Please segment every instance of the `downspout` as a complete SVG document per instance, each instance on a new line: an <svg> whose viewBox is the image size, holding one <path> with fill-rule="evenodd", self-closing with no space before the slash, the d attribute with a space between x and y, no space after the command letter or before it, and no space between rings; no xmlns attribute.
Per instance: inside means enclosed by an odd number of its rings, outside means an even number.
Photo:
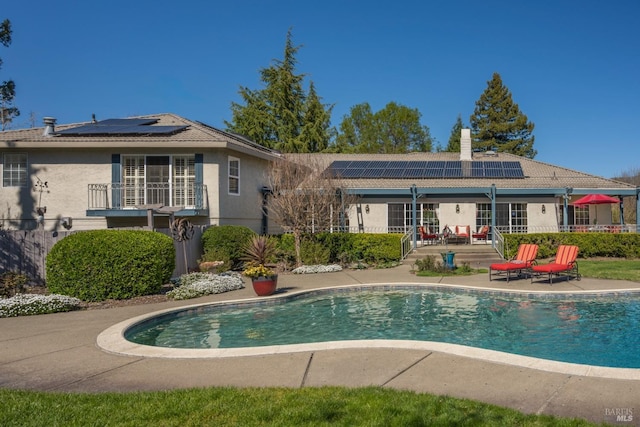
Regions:
<svg viewBox="0 0 640 427"><path fill-rule="evenodd" d="M268 187L264 186L261 188L262 198L262 206L261 229L261 235L268 235L268 212L267 208L268 202L268 197L270 193L271 195L271 191Z"/></svg>
<svg viewBox="0 0 640 427"><path fill-rule="evenodd" d="M413 249L417 248L417 189L415 184L414 183L411 187L412 200L413 222Z"/></svg>

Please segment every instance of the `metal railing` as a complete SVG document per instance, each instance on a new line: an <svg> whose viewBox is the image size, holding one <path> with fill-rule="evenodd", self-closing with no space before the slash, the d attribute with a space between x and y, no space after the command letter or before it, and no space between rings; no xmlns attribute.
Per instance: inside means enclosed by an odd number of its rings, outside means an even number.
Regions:
<svg viewBox="0 0 640 427"><path fill-rule="evenodd" d="M413 233L412 231L408 231L402 236L401 241L401 260L404 260L413 249Z"/></svg>
<svg viewBox="0 0 640 427"><path fill-rule="evenodd" d="M163 206L202 209L206 208L207 194L206 185L191 183L180 185L174 185L170 183L150 183L143 185L129 185L121 183L109 183L105 184L88 184L88 209L134 209L146 205L158 204Z"/></svg>

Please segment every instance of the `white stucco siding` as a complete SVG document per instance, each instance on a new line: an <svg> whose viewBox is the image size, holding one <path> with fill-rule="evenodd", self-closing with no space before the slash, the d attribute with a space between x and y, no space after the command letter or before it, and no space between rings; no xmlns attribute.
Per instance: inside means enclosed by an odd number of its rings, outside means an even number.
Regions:
<svg viewBox="0 0 640 427"><path fill-rule="evenodd" d="M3 187L0 193L1 206L0 213L5 220L31 221L37 217L36 207L46 207L44 229L60 229L60 218L69 217L73 218L73 229L81 229L102 228L105 223L104 219L85 217L88 201L88 183L111 182L111 153L102 150L88 151L80 153L53 149L47 150L27 151L28 161L28 186L24 188Z"/></svg>
<svg viewBox="0 0 640 427"><path fill-rule="evenodd" d="M262 216L262 197L261 188L267 184L266 178L269 162L257 158L233 151L222 151L205 155L205 164L204 171L205 181L209 180L215 173L219 180L215 188L215 194L209 189L210 206L216 208L210 210L211 223L222 225L241 225L246 226L257 232L261 232ZM229 157L240 160L240 171L239 194L233 194L229 192Z"/></svg>

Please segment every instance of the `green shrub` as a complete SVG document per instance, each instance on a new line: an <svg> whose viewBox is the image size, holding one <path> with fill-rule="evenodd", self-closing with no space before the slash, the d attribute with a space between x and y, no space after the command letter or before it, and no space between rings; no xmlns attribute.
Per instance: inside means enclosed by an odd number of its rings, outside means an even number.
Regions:
<svg viewBox="0 0 640 427"><path fill-rule="evenodd" d="M207 271L217 273L221 273L230 270L232 265L230 259L228 255L225 251L218 249L210 249L209 251L205 252L199 260L199 265L202 272L202 263L221 261L224 263L212 269L206 269Z"/></svg>
<svg viewBox="0 0 640 427"><path fill-rule="evenodd" d="M304 240L301 245L301 257L303 264L308 265L322 265L329 264L330 260L330 250L319 242L308 240Z"/></svg>
<svg viewBox="0 0 640 427"><path fill-rule="evenodd" d="M353 251L353 240L355 234L338 232L334 233L324 232L322 233L318 233L314 235L315 240L329 250L329 258L331 262L342 262L346 260L345 264L347 264L354 260L353 258L349 256Z"/></svg>
<svg viewBox="0 0 640 427"><path fill-rule="evenodd" d="M414 265L416 271L420 272L425 271L440 272L444 270L444 266L442 263L436 262L436 255L428 255L421 259L416 259Z"/></svg>
<svg viewBox="0 0 640 427"><path fill-rule="evenodd" d="M288 269L296 265L295 246L294 238L293 234L283 234L276 237L276 258L280 264L282 262L283 267Z"/></svg>
<svg viewBox="0 0 640 427"><path fill-rule="evenodd" d="M379 264L395 261L400 261L401 257L401 235L397 234L361 234L353 234L353 251L356 259L362 260L368 263Z"/></svg>
<svg viewBox="0 0 640 427"><path fill-rule="evenodd" d="M46 269L47 286L50 292L79 298L85 301L101 301L107 299L123 299L159 292L163 284L168 283L175 266L175 251L172 238L157 232L135 230L96 230L76 233L68 236L55 244L47 256Z"/></svg>
<svg viewBox="0 0 640 427"><path fill-rule="evenodd" d="M216 250L218 254L224 254L230 261L232 269L238 269L242 267L243 247L256 233L247 227L242 226L224 225L210 227L206 229L202 236L203 253L206 255L208 252Z"/></svg>
<svg viewBox="0 0 640 427"><path fill-rule="evenodd" d="M509 258L515 256L520 243L534 243L539 245L538 257L543 259L555 256L559 245L575 245L579 247L579 258L601 257L634 258L640 258L640 234L634 233L590 233L565 232L561 233L504 234L505 244L505 257Z"/></svg>

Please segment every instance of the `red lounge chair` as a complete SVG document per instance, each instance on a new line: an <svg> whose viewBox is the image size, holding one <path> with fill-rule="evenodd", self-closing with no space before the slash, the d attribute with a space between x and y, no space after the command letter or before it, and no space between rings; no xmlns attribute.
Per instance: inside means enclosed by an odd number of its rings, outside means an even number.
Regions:
<svg viewBox="0 0 640 427"><path fill-rule="evenodd" d="M578 280L580 280L580 276L578 270L578 265L576 260L579 250L578 246L568 245L560 245L558 248L555 259L553 262L543 265L537 265L532 267L532 282L533 280L533 275L539 275L548 274L549 282L551 284L553 275L559 276L564 275L571 279L573 275Z"/></svg>
<svg viewBox="0 0 640 427"><path fill-rule="evenodd" d="M418 229L423 246L425 244L425 240L430 243L434 244L438 242L439 237L437 233L433 233L428 227L420 226L419 225Z"/></svg>
<svg viewBox="0 0 640 427"><path fill-rule="evenodd" d="M488 235L490 229L488 225L485 225L480 228L477 232L472 233L472 238L475 239L480 240L484 240L486 245L487 241Z"/></svg>
<svg viewBox="0 0 640 427"><path fill-rule="evenodd" d="M505 274L507 278L508 283L512 272L517 272L520 276L524 270L528 270L534 265L538 250L538 244L520 244L516 256L506 262L502 263L491 264L489 273L491 282L492 278L492 271L496 271L495 275L500 275Z"/></svg>

